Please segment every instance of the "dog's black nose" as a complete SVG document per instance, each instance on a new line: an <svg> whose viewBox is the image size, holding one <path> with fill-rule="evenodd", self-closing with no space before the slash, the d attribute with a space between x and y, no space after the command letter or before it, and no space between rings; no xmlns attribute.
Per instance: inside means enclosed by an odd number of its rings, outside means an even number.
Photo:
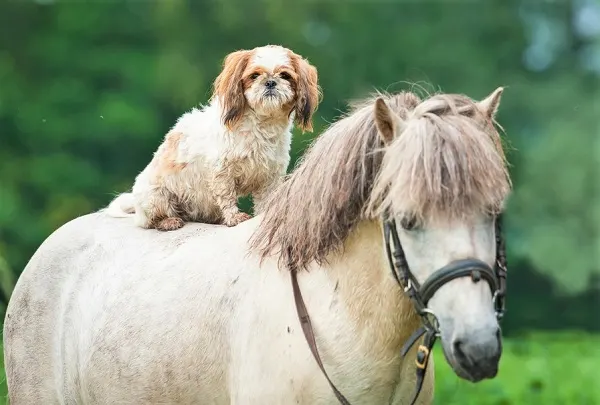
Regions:
<svg viewBox="0 0 600 405"><path fill-rule="evenodd" d="M277 83L273 80L268 80L265 84L266 87L270 89L274 88L274 86L275 88Z"/></svg>

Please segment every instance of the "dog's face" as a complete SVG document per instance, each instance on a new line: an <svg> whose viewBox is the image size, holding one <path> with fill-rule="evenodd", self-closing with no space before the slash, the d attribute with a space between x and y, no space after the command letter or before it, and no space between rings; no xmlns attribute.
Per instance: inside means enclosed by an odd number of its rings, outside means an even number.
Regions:
<svg viewBox="0 0 600 405"><path fill-rule="evenodd" d="M246 99L251 108L258 111L267 113L281 110L284 106L289 105L295 96L295 88L297 84L298 76L291 64L291 61L286 51L278 48L263 48L256 51L249 61L242 77L243 88Z"/></svg>
<svg viewBox="0 0 600 405"><path fill-rule="evenodd" d="M228 55L225 59L222 72L215 81L215 95L219 96L223 109L223 119L226 126L232 129L249 107L260 115L273 116L279 114L289 115L294 111L296 124L304 131L312 131L312 116L319 102L320 90L318 83L317 69L304 59L290 50L279 46L265 46L249 50L236 51Z"/></svg>

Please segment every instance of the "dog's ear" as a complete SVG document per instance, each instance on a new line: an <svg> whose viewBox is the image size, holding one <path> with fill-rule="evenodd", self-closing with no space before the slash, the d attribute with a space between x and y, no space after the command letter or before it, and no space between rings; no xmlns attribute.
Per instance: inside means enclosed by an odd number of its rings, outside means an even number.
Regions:
<svg viewBox="0 0 600 405"><path fill-rule="evenodd" d="M290 52L290 57L292 65L297 75L296 86L296 97L294 109L295 113L295 123L304 131L313 132L312 119L313 115L320 101L321 94L321 89L318 83L318 76L317 69L300 56Z"/></svg>
<svg viewBox="0 0 600 405"><path fill-rule="evenodd" d="M218 96L223 109L222 114L223 124L230 130L234 127L242 117L246 108L247 101L244 94L243 79L242 75L246 68L252 51L244 50L240 50L231 53L225 58L221 72L215 80L214 85L214 95Z"/></svg>

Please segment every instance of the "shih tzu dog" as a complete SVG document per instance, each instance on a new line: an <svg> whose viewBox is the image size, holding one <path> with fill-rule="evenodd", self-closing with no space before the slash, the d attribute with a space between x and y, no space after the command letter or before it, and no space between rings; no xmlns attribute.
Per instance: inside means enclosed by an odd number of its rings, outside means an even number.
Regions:
<svg viewBox="0 0 600 405"><path fill-rule="evenodd" d="M312 131L312 117L319 103L321 94L316 68L305 59L285 47L269 45L249 50L241 50L231 53L225 58L221 72L214 82L214 92L208 105L201 108L195 108L181 116L165 137L148 166L137 176L131 192L118 195L105 210L108 215L115 217L133 217L136 225L166 231L181 228L186 221L220 224L235 226L251 217L238 209L237 198L252 193L256 213L260 212L266 197L283 179L290 160L291 133L294 122L304 131Z"/></svg>

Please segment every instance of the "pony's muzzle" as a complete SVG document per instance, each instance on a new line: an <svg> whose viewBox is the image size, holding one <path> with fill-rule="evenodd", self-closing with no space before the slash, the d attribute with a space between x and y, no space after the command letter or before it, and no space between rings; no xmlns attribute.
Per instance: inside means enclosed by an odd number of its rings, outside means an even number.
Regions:
<svg viewBox="0 0 600 405"><path fill-rule="evenodd" d="M486 378L493 378L497 375L502 348L500 329L496 328L487 328L471 332L467 335L457 335L452 339L451 346L454 358L462 370L466 373L469 380L476 382Z"/></svg>
<svg viewBox="0 0 600 405"><path fill-rule="evenodd" d="M436 291L452 281L460 279L463 286L480 286L479 289L463 290L460 297L455 297L454 306L459 299L461 316L455 316L451 322L446 321L446 336L451 338L446 341L445 350L451 352L453 367L458 375L471 381L476 382L486 378L494 378L497 374L502 349L500 329L498 323L498 316L493 310L494 302L492 296L498 291L500 286L498 277L494 269L484 262L474 258L469 258L454 261L433 273L422 286L420 291L426 299L432 297ZM474 305L471 298L478 296L489 288L490 305ZM438 308L443 316L445 310Z"/></svg>

